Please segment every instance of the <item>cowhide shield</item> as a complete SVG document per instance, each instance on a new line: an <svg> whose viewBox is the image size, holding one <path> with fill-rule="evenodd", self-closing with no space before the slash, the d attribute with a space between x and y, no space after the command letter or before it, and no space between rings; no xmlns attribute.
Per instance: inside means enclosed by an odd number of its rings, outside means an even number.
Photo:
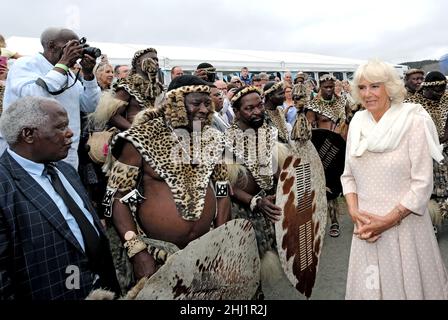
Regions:
<svg viewBox="0 0 448 320"><path fill-rule="evenodd" d="M152 300L159 299L170 300L174 299L199 300L215 300L219 299L232 300L249 300L253 297L260 282L260 262L254 230L250 222L243 219L234 219L191 242L187 247L173 254L159 270L145 282L143 289L136 295L135 300Z"/></svg>
<svg viewBox="0 0 448 320"><path fill-rule="evenodd" d="M275 225L277 245L279 256L283 269L289 280L297 290L308 298L310 298L317 274L319 258L324 239L327 216L327 202L324 170L319 156L314 146L309 140L302 144L296 144L291 153L284 162L278 181L276 197L276 205L282 208L283 216Z"/></svg>
<svg viewBox="0 0 448 320"><path fill-rule="evenodd" d="M312 141L319 155L324 169L327 189L327 199L331 200L337 198L342 191L342 186L340 178L344 170L346 143L342 136L332 131L324 129L312 129Z"/></svg>

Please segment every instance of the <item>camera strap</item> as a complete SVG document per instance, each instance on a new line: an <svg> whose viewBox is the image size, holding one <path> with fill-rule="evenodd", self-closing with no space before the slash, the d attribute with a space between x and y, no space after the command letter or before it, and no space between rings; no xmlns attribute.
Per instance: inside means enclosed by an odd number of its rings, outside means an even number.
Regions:
<svg viewBox="0 0 448 320"><path fill-rule="evenodd" d="M76 77L72 85L68 86L69 81L69 77L71 77L70 72L67 72L67 80L65 84L60 90L54 91L50 91L46 83L42 78L39 78L34 82L38 85L44 89L51 95L57 95L61 94L68 89L74 86L78 80L80 70L77 71Z"/></svg>

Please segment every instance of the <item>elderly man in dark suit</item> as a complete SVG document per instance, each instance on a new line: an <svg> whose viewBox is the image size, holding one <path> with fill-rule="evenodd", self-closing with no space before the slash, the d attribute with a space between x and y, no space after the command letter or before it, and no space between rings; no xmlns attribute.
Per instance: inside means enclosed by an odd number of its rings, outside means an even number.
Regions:
<svg viewBox="0 0 448 320"><path fill-rule="evenodd" d="M0 299L67 300L84 299L92 289L102 287L118 293L119 289L109 249L109 245L101 224L91 205L84 189L76 172L70 165L58 161L66 157L72 141L73 132L69 129L67 113L56 100L42 97L25 97L16 101L3 114L0 120L0 131L10 146L0 159Z"/></svg>

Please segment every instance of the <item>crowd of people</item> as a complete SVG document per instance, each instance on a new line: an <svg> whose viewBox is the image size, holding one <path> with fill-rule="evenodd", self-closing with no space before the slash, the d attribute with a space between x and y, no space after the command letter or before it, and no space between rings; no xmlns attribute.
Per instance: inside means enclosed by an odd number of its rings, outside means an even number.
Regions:
<svg viewBox="0 0 448 320"><path fill-rule="evenodd" d="M277 198L279 180L284 182L281 191L288 195L285 169L298 148L311 141L320 158L325 177L324 203L330 220L328 234L336 239L341 233L338 219L345 201L354 226L346 289L346 299L448 299L448 275L435 237L448 213L448 135L447 77L437 71L409 70L402 80L390 65L374 59L358 67L352 82L337 80L330 72L315 80L303 72L285 72L282 79L263 72L252 76L245 66L240 75L218 80L216 67L207 62L199 64L193 74L186 74L180 65L172 67L170 84L165 84L160 76L157 50L152 48L136 51L130 65L112 65L104 54L98 57L87 51L76 33L69 29L47 28L41 35L42 53L27 57L2 48L2 56L16 60L9 69L1 64L0 163L0 299L67 300L95 299L99 294L108 294L112 298L160 295L167 291L179 298L179 282L187 298L204 298L239 299L246 298L263 299L263 280L256 278L268 260L278 256L279 246L288 249L298 245L279 243L279 225L285 224L285 213ZM249 261L239 258L237 267L246 272L253 269L250 280L229 271L226 261L251 254L255 257ZM217 243L210 245L203 236L212 234L216 237L232 234L231 254ZM192 244L206 248L193 259L184 252ZM156 272L164 280L162 288L154 289ZM309 189L304 177L297 175L295 182ZM191 280L184 277L186 270L199 278ZM223 281L209 280L211 273ZM311 233L317 233L318 225L313 225ZM316 267L318 254L311 259ZM171 286L170 278L177 282L176 287ZM245 232L230 232L239 228Z"/></svg>

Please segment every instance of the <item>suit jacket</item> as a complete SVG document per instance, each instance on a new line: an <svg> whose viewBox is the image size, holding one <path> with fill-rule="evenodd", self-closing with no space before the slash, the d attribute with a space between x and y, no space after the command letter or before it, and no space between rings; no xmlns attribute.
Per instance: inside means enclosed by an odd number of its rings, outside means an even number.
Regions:
<svg viewBox="0 0 448 320"><path fill-rule="evenodd" d="M41 186L5 151L0 160L0 299L31 299L46 300L61 299L65 300L84 299L94 287L95 275L90 268L87 257L74 236L58 208ZM96 226L104 243L104 262L101 268L99 285L117 291L118 285L108 243L102 226L98 217L95 213L77 173L69 164L60 161L57 166L81 197L85 205L92 214Z"/></svg>

